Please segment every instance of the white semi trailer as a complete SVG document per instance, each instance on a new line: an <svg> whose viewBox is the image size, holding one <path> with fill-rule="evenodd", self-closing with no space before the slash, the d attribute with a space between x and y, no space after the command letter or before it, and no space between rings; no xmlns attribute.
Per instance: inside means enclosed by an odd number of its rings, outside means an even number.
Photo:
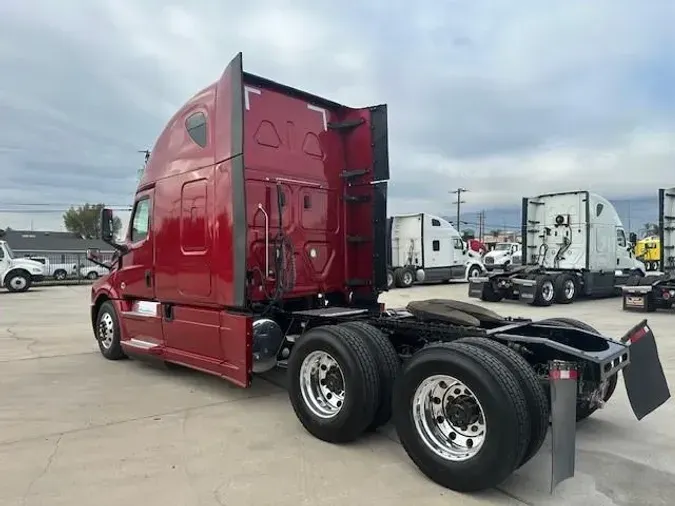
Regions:
<svg viewBox="0 0 675 506"><path fill-rule="evenodd" d="M622 223L613 205L600 195L587 191L574 191L548 194L522 199L522 265L506 272L471 278L469 286L469 296L493 302L509 299L519 300L536 306L547 306L555 303L571 303L579 297L605 297L621 294L621 287L629 277L643 277L646 272L645 265L634 257Z"/></svg>

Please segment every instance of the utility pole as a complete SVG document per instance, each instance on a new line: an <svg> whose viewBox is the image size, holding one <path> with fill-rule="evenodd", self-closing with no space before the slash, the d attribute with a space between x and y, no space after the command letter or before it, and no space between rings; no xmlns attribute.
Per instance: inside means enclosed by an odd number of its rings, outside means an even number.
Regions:
<svg viewBox="0 0 675 506"><path fill-rule="evenodd" d="M485 210L481 210L478 214L478 240L483 241L484 230Z"/></svg>
<svg viewBox="0 0 675 506"><path fill-rule="evenodd" d="M460 207L462 203L465 203L465 201L461 200L461 194L468 191L461 187L451 192L457 194L457 200L452 204L456 204L456 227L458 231L461 235L460 226Z"/></svg>

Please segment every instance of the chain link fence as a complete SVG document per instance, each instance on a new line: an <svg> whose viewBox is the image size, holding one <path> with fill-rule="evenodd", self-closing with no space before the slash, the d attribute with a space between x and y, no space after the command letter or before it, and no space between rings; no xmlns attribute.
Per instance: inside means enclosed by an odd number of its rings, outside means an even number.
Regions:
<svg viewBox="0 0 675 506"><path fill-rule="evenodd" d="M109 272L106 268L95 264L87 259L86 252L73 252L14 250L15 257L28 258L43 263L45 276L43 281L33 283L37 286L80 284L90 283ZM113 252L100 252L101 261L110 263Z"/></svg>

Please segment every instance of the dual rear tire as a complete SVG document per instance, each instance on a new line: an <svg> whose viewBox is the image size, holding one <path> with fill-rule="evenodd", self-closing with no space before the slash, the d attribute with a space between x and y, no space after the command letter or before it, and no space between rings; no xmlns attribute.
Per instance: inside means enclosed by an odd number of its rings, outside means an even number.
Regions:
<svg viewBox="0 0 675 506"><path fill-rule="evenodd" d="M576 300L579 289L579 283L577 277L571 273L563 273L553 276L549 274L542 274L534 276L535 283L533 297L530 304L536 306L549 306L554 303L565 304L570 304Z"/></svg>
<svg viewBox="0 0 675 506"><path fill-rule="evenodd" d="M391 402L393 385L400 370L399 357L389 340L377 329L364 323L352 322L346 324L317 327L306 332L295 345L288 363L289 386L288 391L291 404L300 422L309 433L321 440L333 443L345 443L357 440L365 431L372 431L387 423L391 417Z"/></svg>
<svg viewBox="0 0 675 506"><path fill-rule="evenodd" d="M496 486L536 454L542 445L548 429L549 411L547 397L532 368L519 354L502 344L487 338L465 338L454 342L430 345L418 352L401 368L395 350L387 338L372 326L358 322L309 330L296 344L288 364L290 401L298 418L307 431L321 440L339 444L352 441L392 419L406 453L426 476L444 487L465 492L481 490Z"/></svg>

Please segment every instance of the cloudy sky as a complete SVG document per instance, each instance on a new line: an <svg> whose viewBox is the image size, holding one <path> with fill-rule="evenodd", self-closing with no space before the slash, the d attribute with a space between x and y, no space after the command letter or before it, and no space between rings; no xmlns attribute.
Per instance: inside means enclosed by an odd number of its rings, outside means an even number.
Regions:
<svg viewBox="0 0 675 506"><path fill-rule="evenodd" d="M1 0L0 11L0 226L52 228L61 226L60 213L45 212L89 201L121 206L131 201L142 156L136 150L150 148L167 119L194 92L218 78L229 59L242 50L246 70L355 106L385 102L389 104L391 181L390 212L452 210L450 189L468 187L467 209L518 204L521 197L539 192L587 188L611 197L655 194L658 187L675 184L675 3L671 0L548 0L483 0L332 2L301 0L250 1L212 0ZM28 209L30 213L8 214L9 209Z"/></svg>

